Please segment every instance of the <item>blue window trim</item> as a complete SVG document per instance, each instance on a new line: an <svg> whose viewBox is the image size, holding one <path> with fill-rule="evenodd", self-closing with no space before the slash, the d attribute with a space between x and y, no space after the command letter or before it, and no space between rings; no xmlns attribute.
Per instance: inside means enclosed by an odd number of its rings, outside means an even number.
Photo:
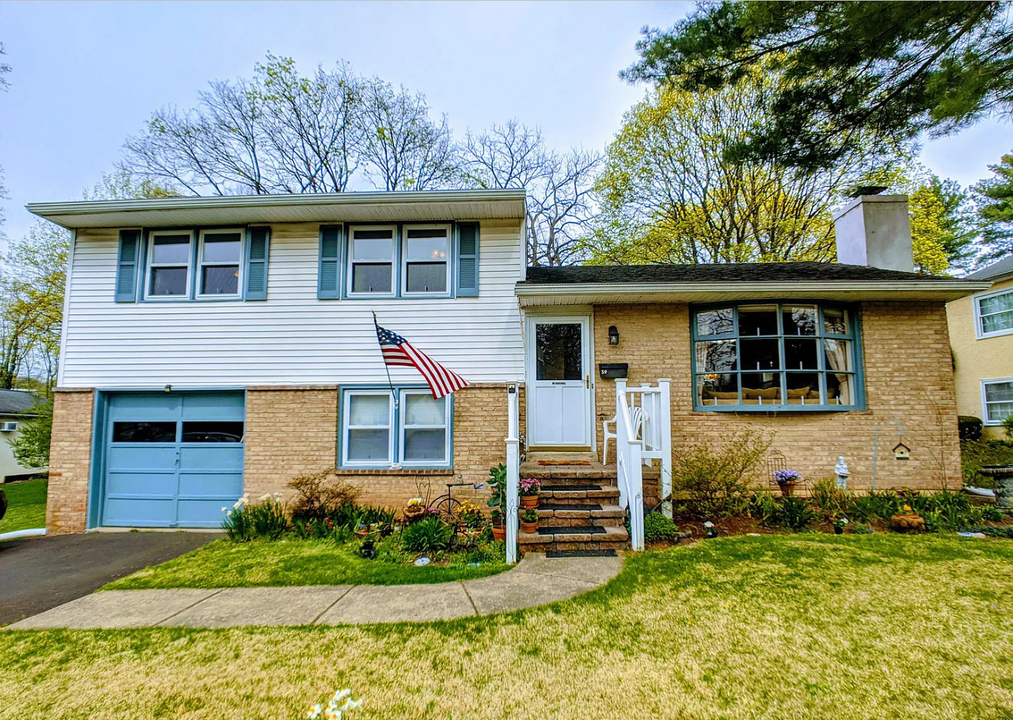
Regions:
<svg viewBox="0 0 1013 720"><path fill-rule="evenodd" d="M318 263L317 296L318 300L336 300L341 299L343 292L344 263L345 227L342 223L320 225L318 236ZM325 233L332 230L337 233L337 252L334 258L324 257L324 237ZM335 262L335 289L331 291L324 291L323 284L325 271L324 262Z"/></svg>
<svg viewBox="0 0 1013 720"><path fill-rule="evenodd" d="M407 222L393 223L367 222L345 223L340 241L340 275L339 279L340 299L352 301L402 300L406 301L455 299L466 296L478 296L477 290L471 294L460 293L458 286L458 226L462 221L434 220L423 222ZM402 290L402 265L405 227L444 225L451 227L447 245L451 256L448 260L449 268L449 287L447 293L435 294L405 294ZM350 244L353 230L357 227L393 226L396 228L393 283L393 292L389 294L350 294L349 289ZM476 245L476 265L479 261L479 249ZM478 228L476 242L480 242L480 228ZM479 225L478 221L474 221L475 226ZM337 299L328 297L323 299Z"/></svg>
<svg viewBox="0 0 1013 720"><path fill-rule="evenodd" d="M199 261L200 233L204 231L227 230L242 230L241 264L246 262L249 243L249 231L253 228L268 228L268 242L270 244L271 226L260 224L213 225L194 227L146 227L141 230L140 274L137 289L137 302L156 304L246 302L245 288L241 286L239 296L220 297L212 296L198 297L197 292L197 283L200 272ZM148 279L148 249L151 232L191 232L190 264L190 278L187 296L178 296L163 298L146 298L146 291ZM244 276L242 283L245 287L246 280ZM243 267L244 275L247 268Z"/></svg>
<svg viewBox="0 0 1013 720"><path fill-rule="evenodd" d="M366 391L385 392L390 398L390 385L365 384L342 386L340 391L337 422L338 428L336 450L337 468L348 470L366 470L387 471L398 469L415 472L424 472L428 470L440 470L453 469L454 447L454 394L445 397L448 403L447 446L448 457L446 463L414 463L397 465L401 452L402 423L400 414L402 409L400 401L392 414L392 452L393 464L367 464L361 463L345 464L343 456L346 429L344 424L346 401L347 396L351 393ZM426 384L402 384L393 386L400 399L402 391L430 391Z"/></svg>
<svg viewBox="0 0 1013 720"><path fill-rule="evenodd" d="M862 411L866 409L861 321L860 307L850 303L837 303L814 300L768 301L756 300L743 302L694 304L690 306L691 354L691 382L694 411L708 412L759 413L824 412L847 412ZM777 304L778 335L774 336L762 336L783 340L782 305L816 305L819 315L815 339L844 339L852 342L854 369L855 401L853 405L810 404L802 405L727 405L711 406L699 404L697 400L697 385L696 344L698 340L740 339L738 324L739 307ZM729 307L733 312L733 332L702 336L698 336L696 318L698 313ZM823 310L828 307L848 310L851 326L849 335L824 334ZM822 396L826 397L826 370L823 366L822 342L818 354L818 368L809 372L819 375ZM784 347L783 342L779 342L779 351L782 356L781 368L773 371L784 377L785 371L783 359ZM736 374L741 375L745 371L738 360ZM741 379L739 385L739 397L741 402Z"/></svg>

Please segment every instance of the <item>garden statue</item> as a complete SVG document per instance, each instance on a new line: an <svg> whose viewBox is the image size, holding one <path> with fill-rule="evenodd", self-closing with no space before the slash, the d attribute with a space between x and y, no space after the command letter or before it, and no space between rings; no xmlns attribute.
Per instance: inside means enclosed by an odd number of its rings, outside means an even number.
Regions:
<svg viewBox="0 0 1013 720"><path fill-rule="evenodd" d="M837 487L841 489L847 489L847 479L850 473L843 456L839 456L837 464L835 467L836 481Z"/></svg>

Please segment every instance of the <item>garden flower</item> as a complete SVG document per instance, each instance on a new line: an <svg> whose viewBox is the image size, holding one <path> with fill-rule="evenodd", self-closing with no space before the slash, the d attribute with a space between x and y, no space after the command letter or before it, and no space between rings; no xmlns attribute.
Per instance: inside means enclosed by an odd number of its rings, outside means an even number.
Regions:
<svg viewBox="0 0 1013 720"><path fill-rule="evenodd" d="M322 709L320 704L314 704L309 710L306 717L310 720L316 720L319 716Z"/></svg>
<svg viewBox="0 0 1013 720"><path fill-rule="evenodd" d="M335 708L330 707L325 711L324 716L325 720L341 720L342 716L342 711Z"/></svg>

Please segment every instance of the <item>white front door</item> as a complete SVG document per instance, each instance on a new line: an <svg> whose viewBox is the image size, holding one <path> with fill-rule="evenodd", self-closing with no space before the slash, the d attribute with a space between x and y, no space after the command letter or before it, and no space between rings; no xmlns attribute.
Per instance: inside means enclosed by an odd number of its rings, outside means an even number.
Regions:
<svg viewBox="0 0 1013 720"><path fill-rule="evenodd" d="M529 393L528 410L528 445L535 447L590 447L592 442L591 427L591 377L590 318L585 316L541 317L531 316L528 323L528 366L527 373Z"/></svg>

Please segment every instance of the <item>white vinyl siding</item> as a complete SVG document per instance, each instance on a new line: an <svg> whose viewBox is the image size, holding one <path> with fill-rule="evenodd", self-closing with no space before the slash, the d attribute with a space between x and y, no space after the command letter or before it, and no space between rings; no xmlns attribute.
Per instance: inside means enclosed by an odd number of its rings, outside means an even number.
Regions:
<svg viewBox="0 0 1013 720"><path fill-rule="evenodd" d="M482 221L480 241L480 296L453 298L373 299L369 301L318 301L319 224L273 224L270 249L269 301L256 303L228 300L210 303L114 303L114 292L118 246L118 229L78 230L70 278L60 384L65 387L159 388L167 384L182 387L244 387L253 385L358 384L387 385L371 314L375 310L381 325L395 332L472 383L521 381L523 377L523 337L514 287L521 273L520 221ZM422 377L412 368L391 368L394 384L418 384Z"/></svg>

